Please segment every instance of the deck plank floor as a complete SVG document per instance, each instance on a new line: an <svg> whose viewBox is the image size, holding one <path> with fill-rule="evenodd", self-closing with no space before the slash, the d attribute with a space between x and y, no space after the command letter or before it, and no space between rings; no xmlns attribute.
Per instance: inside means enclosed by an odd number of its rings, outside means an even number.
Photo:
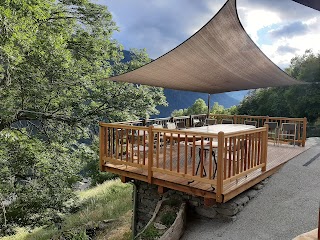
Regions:
<svg viewBox="0 0 320 240"><path fill-rule="evenodd" d="M286 162L305 151L309 148L305 147L302 147L287 145L286 144L273 146L270 142L268 146L267 164L267 168L265 172L263 172L259 169L251 172L246 176L241 177L236 180L224 185L223 195L226 197L226 201L237 195L251 186L264 179L269 176L275 172ZM197 189L205 191L212 193L213 189L211 184L194 181L190 184L190 178L189 180L185 178L161 173L157 172L154 172L153 177L154 179L158 179L174 184L191 187ZM128 176L128 173L132 173L147 177L147 170L135 167L122 165L118 165L107 163L105 165L107 171L119 173L124 176ZM192 175L192 164L189 162L192 161L192 157L188 158L188 166L187 173ZM184 173L184 165L183 159L180 159L180 172ZM208 164L207 160L204 164L204 168L208 169ZM176 165L172 167L176 172ZM160 166L163 166L162 162L160 162ZM166 166L166 169L169 169L169 166ZM146 164L148 162L146 159Z"/></svg>

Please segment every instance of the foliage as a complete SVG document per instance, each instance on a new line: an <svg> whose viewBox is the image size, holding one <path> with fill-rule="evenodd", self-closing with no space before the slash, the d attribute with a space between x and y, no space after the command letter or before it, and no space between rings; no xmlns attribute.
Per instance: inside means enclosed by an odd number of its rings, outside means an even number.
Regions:
<svg viewBox="0 0 320 240"><path fill-rule="evenodd" d="M109 172L101 172L99 169L99 154L98 141L99 141L98 137L94 136L91 144L79 144L76 150L75 149L75 153L78 159L82 159L80 164L82 167L81 171L81 175L85 178L90 178L91 180L91 186L94 186L98 184L102 184L104 181L113 179L117 178L117 175Z"/></svg>
<svg viewBox="0 0 320 240"><path fill-rule="evenodd" d="M310 122L316 121L320 116L320 84L319 86L320 78L320 54L315 54L308 50L301 56L298 56L292 59L290 67L286 70L288 74L297 79L308 83L309 84L277 88L260 89L251 92L249 96L242 101L238 108L239 114L258 115L280 116L293 117L307 117Z"/></svg>
<svg viewBox="0 0 320 240"><path fill-rule="evenodd" d="M2 204L2 213L0 216L1 229L6 230L8 226L21 225L39 225L48 223L49 220L55 219L59 220L59 213L67 213L69 209L66 203L70 198L74 197L71 186L78 178L77 173L80 167L73 163L72 154L69 149L60 145L44 144L38 139L30 138L19 132L7 131L3 130L0 134L0 167L1 171L0 190L0 201Z"/></svg>
<svg viewBox="0 0 320 240"><path fill-rule="evenodd" d="M98 121L115 121L140 118L158 113L155 106L166 103L162 89L125 83L120 83L104 80L108 77L140 66L150 61L145 50L132 50L133 60L122 64L122 46L111 38L117 28L107 7L93 3L89 0L55 0L9 1L0 1L0 129L1 137L0 156L1 171L0 203L6 200L8 206L2 207L0 225L7 227L41 224L59 218L59 213L65 213L64 202L72 197L71 187L80 171L80 164L98 160L94 147L85 149L80 143L91 143L93 136L97 134ZM90 156L90 161L84 161L86 156Z"/></svg>
<svg viewBox="0 0 320 240"><path fill-rule="evenodd" d="M64 216L59 226L55 225L50 225L46 227L38 228L34 229L31 234L20 229L17 234L9 237L0 238L2 240L34 240L61 239L62 234L67 239L87 239L86 231L84 230L85 226L97 224L100 221L111 219L117 220L105 229L110 233L110 230L123 224L122 216L131 219L131 215L125 216L127 212L132 209L132 186L129 184L124 184L119 180L112 180L104 183L93 188L83 191L77 193L77 197L80 199L81 208L78 212Z"/></svg>
<svg viewBox="0 0 320 240"><path fill-rule="evenodd" d="M173 211L169 211L164 213L163 214L161 217L161 223L167 226L171 226L174 222L176 218L176 213Z"/></svg>
<svg viewBox="0 0 320 240"><path fill-rule="evenodd" d="M208 111L208 107L203 99L197 99L193 105L186 109L184 109L174 110L171 115L172 116L174 117L179 116L196 115L201 114L206 114ZM218 104L216 101L210 110L210 113L215 114L235 114L237 110L236 106L233 106L229 108L224 108L224 106Z"/></svg>
<svg viewBox="0 0 320 240"><path fill-rule="evenodd" d="M146 228L142 234L140 235L141 239L146 240L152 240L156 239L161 236L160 232L151 224L150 226Z"/></svg>

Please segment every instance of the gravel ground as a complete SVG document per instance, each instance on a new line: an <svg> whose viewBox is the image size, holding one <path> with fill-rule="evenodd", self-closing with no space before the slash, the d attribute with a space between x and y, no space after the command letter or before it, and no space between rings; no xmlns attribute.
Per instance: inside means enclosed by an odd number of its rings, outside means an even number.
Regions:
<svg viewBox="0 0 320 240"><path fill-rule="evenodd" d="M320 138L313 138L308 140L307 144L312 147L306 151L285 164L283 168L277 173L272 176L259 195L254 198L237 216L237 220L233 222L223 222L218 220L200 219L194 219L189 222L182 240L205 240L209 239L228 240L258 240L263 239L274 240L291 239L300 234L311 230L317 227L318 221L318 210L320 198Z"/></svg>

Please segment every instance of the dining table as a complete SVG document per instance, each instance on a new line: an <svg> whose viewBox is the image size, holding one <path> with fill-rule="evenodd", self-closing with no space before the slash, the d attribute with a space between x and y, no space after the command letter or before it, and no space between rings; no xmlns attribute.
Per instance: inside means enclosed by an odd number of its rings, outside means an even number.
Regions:
<svg viewBox="0 0 320 240"><path fill-rule="evenodd" d="M200 157L202 154L207 155L206 152L212 149L212 154L215 165L217 164L216 155L215 149L216 150L218 146L218 141L214 139L210 141L206 140L201 140L201 133L210 134L218 134L219 132L230 133L234 133L252 129L257 128L253 125L237 124L215 124L217 125L212 125L199 127L195 127L183 129L180 128L181 134L173 133L166 133L164 137L168 139L170 138L175 141L187 142L191 142L196 141L192 144L189 144L191 151L192 156L193 147L199 148L199 160L196 172L197 176L200 164L199 163L204 160ZM206 176L206 171L203 164L203 175ZM216 166L215 167L213 178L214 178L216 174ZM195 132L199 133L200 135L194 135ZM210 142L213 145L210 149ZM190 132L190 135L187 133Z"/></svg>

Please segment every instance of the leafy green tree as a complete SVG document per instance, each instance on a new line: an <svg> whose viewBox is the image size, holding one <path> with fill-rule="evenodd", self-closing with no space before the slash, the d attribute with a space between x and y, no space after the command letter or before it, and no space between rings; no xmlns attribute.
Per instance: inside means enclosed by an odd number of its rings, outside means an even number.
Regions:
<svg viewBox="0 0 320 240"><path fill-rule="evenodd" d="M251 92L249 96L242 101L238 108L239 114L258 115L280 116L291 117L307 117L309 122L314 122L320 117L320 84L319 86L320 78L320 54L317 55L308 50L301 56L298 56L292 59L290 67L286 70L288 74L297 79L308 83L306 84L286 87L259 89Z"/></svg>
<svg viewBox="0 0 320 240"><path fill-rule="evenodd" d="M225 108L223 105L219 105L218 101L217 103L216 101L210 111L210 113L215 114L227 114L231 115L236 114L237 109L236 106L233 106L229 108Z"/></svg>
<svg viewBox="0 0 320 240"><path fill-rule="evenodd" d="M132 50L133 61L122 63L122 46L112 39L112 34L117 28L107 7L93 3L89 0L28 0L0 1L0 132L5 138L1 141L0 158L1 166L0 177L2 186L7 186L0 188L1 199L5 201L14 195L15 200L6 209L6 218L0 218L0 225L16 222L17 226L34 223L41 219L52 220L54 215L46 213L57 204L56 212L62 210L62 203L71 196L70 192L75 173L80 171L79 164L82 160L81 147L79 143L93 138L97 131L98 122L102 120L110 122L149 116L157 113L156 105L166 104L162 89L126 83L119 83L105 80L110 76L134 69L150 61L145 50ZM20 165L13 165L14 161ZM23 214L22 218L18 208Z"/></svg>
<svg viewBox="0 0 320 240"><path fill-rule="evenodd" d="M206 114L208 110L208 107L203 99L197 99L193 105L188 108L184 109L174 110L171 115L171 116L175 117L176 116L185 116L189 115ZM215 114L236 114L237 110L236 106L233 106L229 108L225 108L217 102L216 101L210 111L210 113Z"/></svg>

